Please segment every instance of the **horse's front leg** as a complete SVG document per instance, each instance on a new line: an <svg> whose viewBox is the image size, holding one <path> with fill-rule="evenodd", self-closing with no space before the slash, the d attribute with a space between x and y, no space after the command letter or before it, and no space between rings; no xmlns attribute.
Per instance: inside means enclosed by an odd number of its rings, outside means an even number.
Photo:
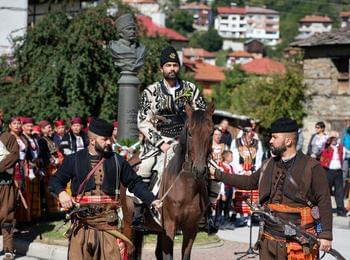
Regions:
<svg viewBox="0 0 350 260"><path fill-rule="evenodd" d="M161 238L162 252L163 260L172 260L173 258L174 236L175 238L176 227L175 222L169 220L168 222L164 224L164 232L163 232L160 234Z"/></svg>
<svg viewBox="0 0 350 260"><path fill-rule="evenodd" d="M182 259L185 260L189 260L191 256L191 251L197 234L198 228L199 227L195 226L191 225L193 226L188 226L184 228L183 229L183 234L182 253Z"/></svg>

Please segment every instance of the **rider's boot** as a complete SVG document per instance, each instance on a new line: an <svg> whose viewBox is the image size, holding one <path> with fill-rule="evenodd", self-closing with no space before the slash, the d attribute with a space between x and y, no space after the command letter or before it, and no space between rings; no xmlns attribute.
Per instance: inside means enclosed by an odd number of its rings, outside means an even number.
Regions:
<svg viewBox="0 0 350 260"><path fill-rule="evenodd" d="M134 203L134 213L133 217L132 226L134 229L141 229L143 224L144 224L143 209L143 204L138 203Z"/></svg>

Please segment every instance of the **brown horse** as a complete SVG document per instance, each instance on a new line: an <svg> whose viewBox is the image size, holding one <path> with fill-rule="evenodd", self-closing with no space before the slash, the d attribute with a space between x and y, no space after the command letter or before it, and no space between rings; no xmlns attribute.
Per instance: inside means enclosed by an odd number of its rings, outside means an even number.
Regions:
<svg viewBox="0 0 350 260"><path fill-rule="evenodd" d="M159 229L156 251L156 255L157 259L173 259L173 251L174 239L176 231L181 230L183 234L182 255L182 259L190 259L191 251L198 229L198 224L205 212L209 203L208 196L208 179L207 168L208 160L211 150L211 143L213 128L212 115L214 111L214 105L210 104L206 111L200 110L195 111L187 104L185 109L187 117L185 127L175 151L175 155L170 161L163 173L159 198L164 197L162 210L162 228L157 228ZM130 227L133 209L133 201L128 199L124 203L124 220L125 226L124 233L129 236L133 236L134 243L136 250L136 259L141 257L142 238L140 238L140 232L133 233ZM155 223L150 220L149 216L146 216L147 227L153 230L157 229Z"/></svg>

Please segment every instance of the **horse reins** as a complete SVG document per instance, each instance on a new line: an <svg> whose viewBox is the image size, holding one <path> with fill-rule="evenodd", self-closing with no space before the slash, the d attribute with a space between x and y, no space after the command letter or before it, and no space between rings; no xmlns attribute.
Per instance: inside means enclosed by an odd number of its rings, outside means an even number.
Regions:
<svg viewBox="0 0 350 260"><path fill-rule="evenodd" d="M174 186L176 182L180 176L182 172L181 170L180 172L176 177L174 181L160 199L161 202L163 202L163 201L169 193ZM188 144L188 138L189 136L187 130L187 125L185 129L186 133L186 149L185 162L188 162ZM163 172L166 168L167 160L167 150L165 153L164 161L164 165Z"/></svg>

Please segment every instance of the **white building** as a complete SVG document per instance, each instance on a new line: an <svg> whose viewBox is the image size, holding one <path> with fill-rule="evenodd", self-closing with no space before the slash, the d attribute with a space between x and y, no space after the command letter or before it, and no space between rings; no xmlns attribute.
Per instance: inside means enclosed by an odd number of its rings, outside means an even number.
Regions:
<svg viewBox="0 0 350 260"><path fill-rule="evenodd" d="M226 38L232 38L234 39L245 38L246 32L246 18L245 16L246 12L246 8L236 7L218 7L217 11L218 14L215 20L214 26L217 31L221 37Z"/></svg>
<svg viewBox="0 0 350 260"><path fill-rule="evenodd" d="M340 13L341 21L341 28L346 27L348 27L350 24L350 12L342 12Z"/></svg>
<svg viewBox="0 0 350 260"><path fill-rule="evenodd" d="M244 64L249 62L253 60L254 59L253 54L249 53L245 51L236 51L232 52L229 52L227 56L226 67L231 69L233 65L238 64Z"/></svg>
<svg viewBox="0 0 350 260"><path fill-rule="evenodd" d="M33 25L51 10L60 9L63 3L62 1L58 1L58 3L52 4L47 1L14 0L0 0L0 16L1 20L0 27L0 55L11 54L13 45L12 40L17 37L22 36L26 33L28 25ZM83 1L79 0L73 0L68 2L65 7L67 12L73 15L81 11L81 9L88 8L96 5L105 0L87 0Z"/></svg>
<svg viewBox="0 0 350 260"><path fill-rule="evenodd" d="M148 16L152 16L152 14L157 13L160 11L160 7L156 0L123 0L122 2L131 6L138 10L142 15Z"/></svg>
<svg viewBox="0 0 350 260"><path fill-rule="evenodd" d="M28 15L28 0L0 0L0 15L1 19L0 28L0 55L9 54L12 52L12 43L13 45L12 39L22 36L25 34L28 22L27 23Z"/></svg>
<svg viewBox="0 0 350 260"><path fill-rule="evenodd" d="M160 4L155 0L122 0L123 3L128 5L136 9L142 15L151 17L153 22L158 25L164 27L165 25L165 18L166 18L164 13L160 11Z"/></svg>
<svg viewBox="0 0 350 260"><path fill-rule="evenodd" d="M264 44L272 46L276 45L279 41L280 36L279 33L279 21L280 21L278 12L274 10L257 7L247 7L246 10L247 29L246 34L246 38L257 39L264 43Z"/></svg>
<svg viewBox="0 0 350 260"><path fill-rule="evenodd" d="M213 65L215 65L216 59L216 57L214 53L207 51L201 48L184 48L183 47L182 52L183 57L191 61L201 60L206 63Z"/></svg>
<svg viewBox="0 0 350 260"><path fill-rule="evenodd" d="M299 35L295 38L299 40L307 38L316 33L330 32L332 29L332 21L329 17L325 16L316 16L310 15L312 16L306 16L302 19L299 22Z"/></svg>
<svg viewBox="0 0 350 260"><path fill-rule="evenodd" d="M218 14L215 20L214 27L218 32L220 36L224 38L224 49L232 48L234 42L237 42L237 39L245 39L243 38L257 39L268 45L272 46L277 44L279 40L279 13L273 10L257 7L218 7Z"/></svg>

